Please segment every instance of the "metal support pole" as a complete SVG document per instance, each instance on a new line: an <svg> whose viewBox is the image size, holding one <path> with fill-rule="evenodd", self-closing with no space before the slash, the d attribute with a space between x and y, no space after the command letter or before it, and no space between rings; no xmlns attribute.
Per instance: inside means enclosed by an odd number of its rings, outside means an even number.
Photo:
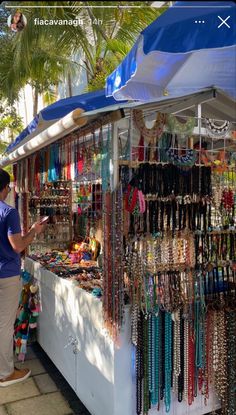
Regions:
<svg viewBox="0 0 236 415"><path fill-rule="evenodd" d="M201 104L198 104L197 107L198 126L199 138L199 165L201 161L202 140L202 135L201 137L202 129L202 108Z"/></svg>

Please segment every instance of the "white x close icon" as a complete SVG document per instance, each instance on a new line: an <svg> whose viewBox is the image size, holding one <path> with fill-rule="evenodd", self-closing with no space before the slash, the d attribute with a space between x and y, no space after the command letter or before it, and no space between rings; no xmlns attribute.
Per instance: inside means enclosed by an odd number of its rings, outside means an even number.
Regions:
<svg viewBox="0 0 236 415"><path fill-rule="evenodd" d="M220 16L217 17L221 20L221 22L218 27L219 29L224 23L229 29L230 27L230 26L227 22L226 24L227 20L231 17L229 16L225 19L224 19Z"/></svg>

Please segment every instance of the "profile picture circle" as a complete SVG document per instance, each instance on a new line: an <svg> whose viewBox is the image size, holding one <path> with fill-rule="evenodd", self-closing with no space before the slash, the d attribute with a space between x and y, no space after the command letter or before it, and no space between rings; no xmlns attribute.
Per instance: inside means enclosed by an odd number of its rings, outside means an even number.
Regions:
<svg viewBox="0 0 236 415"><path fill-rule="evenodd" d="M14 32L19 32L23 30L27 24L27 20L25 16L26 15L23 15L21 11L17 10L14 15L10 15L8 18L7 23L9 28Z"/></svg>

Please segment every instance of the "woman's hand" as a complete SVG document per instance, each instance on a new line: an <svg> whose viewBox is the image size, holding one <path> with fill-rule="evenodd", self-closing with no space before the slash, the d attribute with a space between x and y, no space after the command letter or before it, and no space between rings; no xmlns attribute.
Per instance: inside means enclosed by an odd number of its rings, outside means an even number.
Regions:
<svg viewBox="0 0 236 415"><path fill-rule="evenodd" d="M36 222L32 225L31 229L34 229L36 234L38 235L45 231L46 227L47 224L45 223Z"/></svg>

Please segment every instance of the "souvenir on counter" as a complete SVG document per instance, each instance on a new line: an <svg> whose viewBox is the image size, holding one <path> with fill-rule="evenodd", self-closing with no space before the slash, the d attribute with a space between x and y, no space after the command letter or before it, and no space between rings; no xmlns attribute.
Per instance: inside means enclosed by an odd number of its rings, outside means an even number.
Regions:
<svg viewBox="0 0 236 415"><path fill-rule="evenodd" d="M97 297L102 297L102 272L97 263L98 262L91 259L91 250L88 244L82 243L73 243L71 247L72 251L55 251L49 252L43 255L42 254L38 255L34 254L30 256L31 259L40 263L44 268L62 278L70 280L76 285L90 292Z"/></svg>
<svg viewBox="0 0 236 415"><path fill-rule="evenodd" d="M88 261L96 263L96 261L100 252L100 242L95 238L91 238L87 237L84 241L80 242L73 242L71 245L71 260L80 263L78 262L84 261ZM77 261L75 261L76 256L77 257Z"/></svg>

